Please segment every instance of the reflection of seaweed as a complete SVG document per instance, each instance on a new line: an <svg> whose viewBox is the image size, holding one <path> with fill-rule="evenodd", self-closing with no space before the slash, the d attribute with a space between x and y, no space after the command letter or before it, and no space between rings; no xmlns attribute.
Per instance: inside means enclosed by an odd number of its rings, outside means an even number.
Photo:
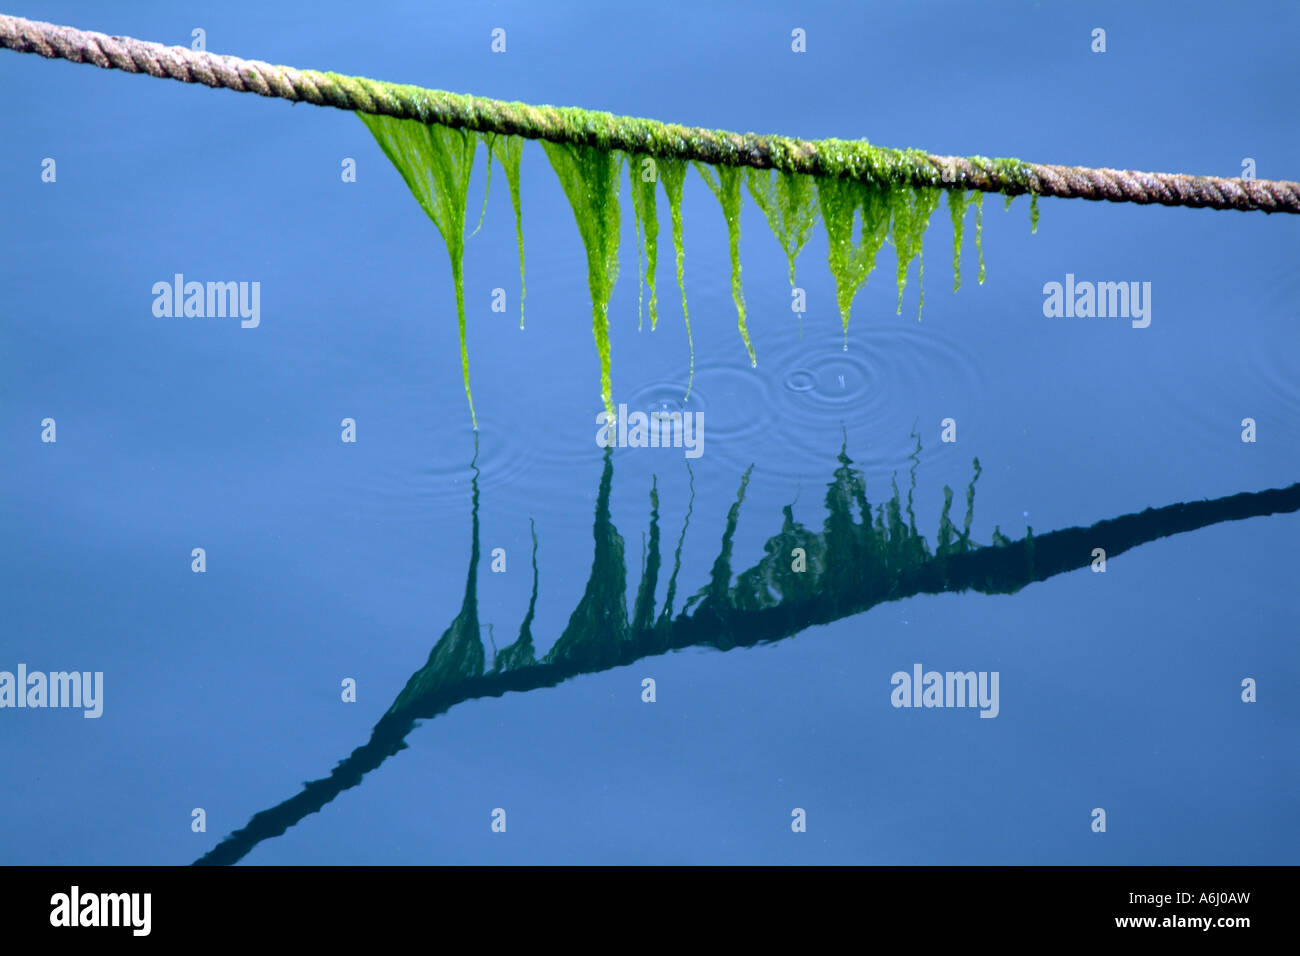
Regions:
<svg viewBox="0 0 1300 956"><path fill-rule="evenodd" d="M437 692L442 687L480 676L484 670L484 651L479 634L477 595L477 570L480 556L478 507L479 503L478 472L476 464L472 462L472 535L470 563L465 594L460 612L433 648L425 665L411 677L388 711L387 715L399 715L417 705L419 700Z"/></svg>
<svg viewBox="0 0 1300 956"><path fill-rule="evenodd" d="M626 571L623 539L611 521L610 506L613 468L611 451L606 449L597 502L594 529L594 556L592 570L584 592L565 629L544 660L579 666L583 671L604 669L615 665L622 657L621 645L630 637L626 601Z"/></svg>
<svg viewBox="0 0 1300 956"><path fill-rule="evenodd" d="M966 494L967 509L960 532L950 520L953 491L946 486L934 551L917 531L912 507L915 467L905 503L895 482L891 499L871 511L863 477L843 450L825 497L826 514L820 534L798 523L787 505L780 532L765 542L763 559L730 582L732 543L750 474L747 470L726 520L720 549L706 584L675 617L672 612L686 524L678 542L663 608L655 616L654 601L661 564L657 483L651 488L649 541L631 619L626 608L627 580L623 539L611 521L612 457L606 450L594 521L595 556L588 584L563 633L542 661L535 660L531 630L538 592L537 539L533 530L533 590L518 640L501 652L486 675L477 615L478 471L473 472L471 557L463 608L373 730L369 741L338 764L328 777L307 783L295 797L259 813L197 862L201 864L235 863L262 841L277 836L333 799L402 748L417 720L431 718L467 700L557 685L571 677L625 665L645 657L697 645L725 649L771 642L864 611L883 602L924 594L971 590L1006 595L1061 573L1090 566L1094 547L1113 557L1143 543L1227 521L1300 510L1300 485L1197 502L1179 503L1099 522L1011 542L995 530L993 544L981 547L970 540L975 484L981 472L978 460Z"/></svg>
<svg viewBox="0 0 1300 956"><path fill-rule="evenodd" d="M686 534L693 512L695 494L693 472L688 461L686 465L690 484L690 492L687 509L682 528L674 554L674 567L670 576L663 606L660 613L659 624L666 626L670 624L677 586L677 581L681 566L681 557Z"/></svg>
<svg viewBox="0 0 1300 956"><path fill-rule="evenodd" d="M533 576L532 589L529 604L516 642L505 649L494 660L493 673L532 666L536 663L531 630L532 622L535 616L536 603L538 594L539 574L537 562L537 549L538 543L534 524L530 519L530 532L532 540L532 564Z"/></svg>

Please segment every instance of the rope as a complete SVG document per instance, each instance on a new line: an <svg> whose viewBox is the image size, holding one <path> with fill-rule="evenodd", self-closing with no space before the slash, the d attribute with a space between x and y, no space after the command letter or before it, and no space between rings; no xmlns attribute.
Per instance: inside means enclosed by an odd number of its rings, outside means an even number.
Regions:
<svg viewBox="0 0 1300 956"><path fill-rule="evenodd" d="M0 47L112 69L267 96L478 131L622 150L629 153L823 176L842 176L860 181L1057 197L1251 211L1300 213L1300 183L1027 163L1018 160L934 155L918 150L883 149L860 141L827 140L817 141L701 129L580 109L538 106L474 97L356 77L298 69L88 31L0 14Z"/></svg>

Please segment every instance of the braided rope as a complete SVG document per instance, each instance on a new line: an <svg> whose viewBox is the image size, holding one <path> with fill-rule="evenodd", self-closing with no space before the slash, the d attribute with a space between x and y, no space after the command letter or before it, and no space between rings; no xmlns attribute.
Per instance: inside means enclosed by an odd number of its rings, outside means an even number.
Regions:
<svg viewBox="0 0 1300 956"><path fill-rule="evenodd" d="M533 106L311 70L305 70L93 32L0 14L0 47L112 69L332 107L485 132L622 150L631 153L823 176L839 175L859 180L992 192L1249 211L1300 213L1300 183L1026 163L1018 160L932 155L919 150L887 150L858 141L813 141L694 128L580 109Z"/></svg>

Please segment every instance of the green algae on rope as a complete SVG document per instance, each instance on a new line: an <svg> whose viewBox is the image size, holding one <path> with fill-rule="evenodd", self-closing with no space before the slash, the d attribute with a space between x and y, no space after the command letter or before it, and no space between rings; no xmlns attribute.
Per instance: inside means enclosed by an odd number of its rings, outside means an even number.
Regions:
<svg viewBox="0 0 1300 956"><path fill-rule="evenodd" d="M846 347L852 302L874 269L879 251L888 240L894 245L899 315L912 259L919 260L918 321L924 305L923 239L942 195L938 187L910 185L888 152L870 153L859 143L831 156L870 156L881 179L871 182L849 177L824 177L693 163L721 206L727 226L732 295L738 314L737 324L752 365L757 363L747 324L739 248L743 179L781 246L793 289L796 258L806 245L819 215L826 222L829 260ZM627 162L638 253L638 328L646 282L650 287L651 330L657 326L656 272L659 225L656 186L661 181L668 203L689 356L686 401L690 398L694 372L694 345L685 289L681 207L687 162L589 146L542 141L542 145L568 199L586 252L592 307L592 329L601 369L601 400L607 414L613 417L609 303L618 275L620 169ZM488 165L480 227L488 204L493 158L502 164L510 188L520 260L521 329L523 325L524 267L520 173L523 138L511 135L477 133L362 113L363 120L442 235L452 266L465 389L475 429L477 425L470 386L463 284L464 233L469 179L479 137L485 141ZM976 243L980 258L979 281L985 280L982 244L982 194L950 189L948 199L953 229L954 290L959 287L964 215L972 201L976 207ZM1031 221L1037 226L1037 202L1031 202Z"/></svg>
<svg viewBox="0 0 1300 956"><path fill-rule="evenodd" d="M786 251L792 282L794 259L802 245L799 233L780 230L754 188L754 171L775 171L778 177L815 176L821 198L822 183L843 178L889 194L895 244L899 255L899 306L910 258L920 258L923 223L918 227L916 217L934 212L925 190L948 189L954 229L954 287L960 286L960 235L969 191L973 189L980 282L986 277L982 247L982 199L985 192L1030 196L1031 231L1037 232L1039 196L1249 211L1300 213L1300 183L1029 163L1017 159L934 155L918 149L887 149L863 141L809 140L696 128L586 110L513 103L315 70L304 70L34 21L0 14L0 48L128 72L359 112L444 237L455 279L463 376L475 428L466 343L462 268L465 194L476 134L488 135L490 156L502 142L510 152L498 155L511 181L520 253L522 326L523 294L522 219L517 187L521 137L561 145L648 158L662 165L688 162L748 170L750 187ZM825 214L832 239L830 258L845 334L853 296L866 278L860 265L878 251L874 226L853 243L854 203L845 222L844 209ZM727 215L732 248L733 295L740 311L741 331L752 359L739 281L738 232ZM421 149L440 150L439 137L449 144L440 169L413 176ZM680 176L673 210L678 282L683 291L680 215ZM396 125L407 121L443 129L424 137L398 135ZM608 407L608 318L606 314L602 366L603 397ZM643 231L653 228L644 202L654 191L633 198ZM725 205L733 194L720 173L716 192ZM653 330L655 322L654 266L648 262ZM465 149L458 152L447 131L456 130Z"/></svg>

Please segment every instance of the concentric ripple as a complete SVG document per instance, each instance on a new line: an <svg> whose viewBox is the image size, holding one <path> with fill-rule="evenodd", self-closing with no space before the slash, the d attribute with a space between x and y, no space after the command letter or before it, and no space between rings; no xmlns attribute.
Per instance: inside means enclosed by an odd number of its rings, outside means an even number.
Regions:
<svg viewBox="0 0 1300 956"><path fill-rule="evenodd" d="M956 414L978 400L983 387L979 364L936 326L897 321L891 316L883 321L857 323L850 331L847 350L840 328L805 329L802 339L794 326L782 330L768 345L759 371L778 384L772 393L773 409L768 438L782 449L775 470L788 475L809 458L819 461L835 454L845 438L850 456L864 469L887 471L905 468L914 449L913 428L921 428L924 458L936 450L940 405Z"/></svg>

